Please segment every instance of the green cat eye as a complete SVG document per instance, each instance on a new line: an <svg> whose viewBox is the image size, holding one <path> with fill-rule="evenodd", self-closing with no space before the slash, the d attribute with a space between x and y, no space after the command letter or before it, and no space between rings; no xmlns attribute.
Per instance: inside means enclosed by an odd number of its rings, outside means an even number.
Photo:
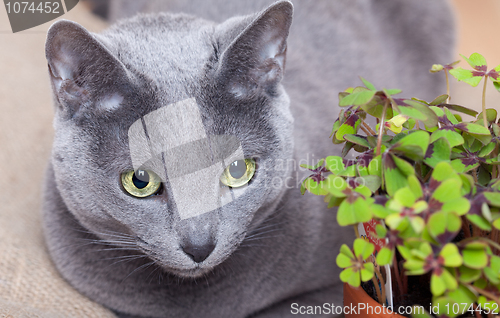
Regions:
<svg viewBox="0 0 500 318"><path fill-rule="evenodd" d="M243 159L232 162L229 166L227 166L220 178L220 181L225 185L229 187L235 188L240 187L246 184L251 180L254 175L256 167L255 160L251 159Z"/></svg>
<svg viewBox="0 0 500 318"><path fill-rule="evenodd" d="M161 185L161 180L154 172L145 170L138 170L136 171L129 171L121 174L121 182L124 189L131 195L135 197L144 198L157 193Z"/></svg>

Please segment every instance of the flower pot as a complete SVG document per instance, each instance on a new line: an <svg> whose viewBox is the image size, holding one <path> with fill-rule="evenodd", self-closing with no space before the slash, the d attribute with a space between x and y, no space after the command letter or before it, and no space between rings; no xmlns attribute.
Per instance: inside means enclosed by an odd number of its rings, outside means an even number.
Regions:
<svg viewBox="0 0 500 318"><path fill-rule="evenodd" d="M346 283L345 283L343 288L344 308L344 314L346 318L355 317L385 318L405 318L389 310L386 306L382 306L366 293L364 289L360 287L353 287Z"/></svg>

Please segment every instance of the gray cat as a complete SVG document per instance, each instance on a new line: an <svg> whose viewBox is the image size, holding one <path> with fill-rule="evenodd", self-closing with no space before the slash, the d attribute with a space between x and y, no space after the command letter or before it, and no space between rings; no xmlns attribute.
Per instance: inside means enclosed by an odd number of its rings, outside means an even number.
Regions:
<svg viewBox="0 0 500 318"><path fill-rule="evenodd" d="M74 22L58 21L48 31L46 51L55 104L55 134L52 157L46 176L43 212L46 240L53 260L61 275L83 294L115 311L121 317L290 317L311 307L343 303L335 258L341 244L352 240L352 230L338 227L334 210L328 210L320 197L300 195L299 184L305 173L297 167L338 151L327 136L338 113L337 91L359 84L360 74L380 87L404 89L407 95L432 99L442 92L442 79L427 73L431 64L450 62L453 45L452 20L447 2L432 0L408 1L379 0L375 1L309 1L279 2L258 13L226 19L235 14L247 14L266 7L271 1L154 1L114 2L112 16L126 16L132 6L155 11L159 8L193 13L219 23L188 15L171 13L144 14L119 22L101 34L92 34ZM328 316L328 305L325 310L304 316Z"/></svg>

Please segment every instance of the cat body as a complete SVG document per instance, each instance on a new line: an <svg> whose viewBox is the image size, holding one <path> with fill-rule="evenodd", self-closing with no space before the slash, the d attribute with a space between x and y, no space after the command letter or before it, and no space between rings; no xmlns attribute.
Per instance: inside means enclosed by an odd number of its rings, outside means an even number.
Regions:
<svg viewBox="0 0 500 318"><path fill-rule="evenodd" d="M147 11L161 9L190 12L206 19L175 13L141 15L120 22L101 34L92 34L73 22L64 21L54 24L49 31L46 50L56 110L54 146L45 184L43 213L45 232L50 254L62 276L80 292L115 311L120 317L292 317L293 307L343 303L335 258L341 245L352 240L352 229L338 227L334 210L328 210L320 197L299 194L300 180L308 173L298 168L301 163L314 164L316 160L339 151L328 137L339 110L337 92L358 83L360 74L382 88L401 88L409 94L433 99L443 86L440 78L429 76L427 69L434 63L449 63L453 44L452 21L446 1L308 1L280 2L267 7L271 1L190 1L185 1L113 3L115 17L125 16L132 5ZM257 168L251 181L242 189L230 189L229 200L206 212L185 216L182 202L205 204L212 192L223 198L218 180L209 186L195 174L206 166L195 167L191 154L213 152L218 135L235 139L240 158L255 158ZM137 170L136 158L155 155L157 160L149 168L162 178L162 190L147 198L137 198L125 193L119 177L126 171ZM182 151L169 157L170 150L186 146ZM223 138L221 150L232 140ZM249 14L264 9L258 13L230 18L234 14ZM153 151L155 144L161 144L160 151ZM181 173L186 165L194 169Z"/></svg>

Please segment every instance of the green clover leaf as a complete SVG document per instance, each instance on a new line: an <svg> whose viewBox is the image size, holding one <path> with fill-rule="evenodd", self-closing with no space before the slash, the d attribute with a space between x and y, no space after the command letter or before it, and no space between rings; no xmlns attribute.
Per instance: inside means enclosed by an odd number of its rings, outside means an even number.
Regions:
<svg viewBox="0 0 500 318"><path fill-rule="evenodd" d="M374 266L372 262L365 262L372 254L375 248L373 244L358 237L354 242L354 253L350 250L348 246L344 244L342 245L336 261L338 266L345 269L340 274L340 279L354 287L359 287L362 280L364 282L372 279L374 272Z"/></svg>

